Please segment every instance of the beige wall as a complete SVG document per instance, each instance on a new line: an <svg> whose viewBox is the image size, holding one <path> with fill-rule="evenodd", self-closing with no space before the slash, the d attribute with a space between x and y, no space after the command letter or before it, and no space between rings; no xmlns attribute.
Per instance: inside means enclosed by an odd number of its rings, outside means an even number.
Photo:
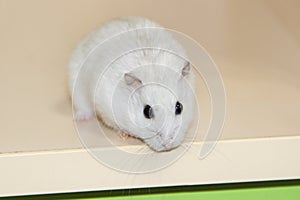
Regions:
<svg viewBox="0 0 300 200"><path fill-rule="evenodd" d="M137 15L148 17L169 28L180 31L193 37L207 49L219 67L224 79L228 101L228 113L222 139L254 138L259 137L299 135L300 103L300 63L299 59L300 51L300 3L296 0L283 1L275 0L261 1L232 0L228 1L214 0L207 1L195 0L83 0L0 0L0 89L1 93L0 116L1 125L0 130L0 152L42 150L81 147L72 123L71 112L66 87L66 67L72 48L79 39L106 20L120 16Z"/></svg>

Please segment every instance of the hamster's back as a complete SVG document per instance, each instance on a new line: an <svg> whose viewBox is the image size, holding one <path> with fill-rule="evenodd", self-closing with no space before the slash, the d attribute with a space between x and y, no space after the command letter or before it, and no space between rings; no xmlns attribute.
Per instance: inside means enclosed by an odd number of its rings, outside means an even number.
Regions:
<svg viewBox="0 0 300 200"><path fill-rule="evenodd" d="M101 26L90 33L86 36L78 43L73 52L71 58L69 65L70 87L73 88L74 81L79 70L80 66L85 59L91 51L93 49L99 44L103 42L107 39L115 35L119 34L123 32L128 31L139 28L152 27L160 27L159 25L152 21L146 18L138 17L123 17L125 18L120 18L109 21L105 23Z"/></svg>

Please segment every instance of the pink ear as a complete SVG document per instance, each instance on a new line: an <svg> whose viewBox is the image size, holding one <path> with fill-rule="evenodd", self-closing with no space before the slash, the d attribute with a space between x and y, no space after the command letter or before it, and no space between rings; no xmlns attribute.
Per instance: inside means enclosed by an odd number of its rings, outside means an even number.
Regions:
<svg viewBox="0 0 300 200"><path fill-rule="evenodd" d="M190 64L191 63L187 62L186 63L182 70L182 76L185 76L189 74L191 69Z"/></svg>
<svg viewBox="0 0 300 200"><path fill-rule="evenodd" d="M141 85L142 83L142 81L138 78L132 74L130 73L125 73L124 76L125 81L127 85Z"/></svg>

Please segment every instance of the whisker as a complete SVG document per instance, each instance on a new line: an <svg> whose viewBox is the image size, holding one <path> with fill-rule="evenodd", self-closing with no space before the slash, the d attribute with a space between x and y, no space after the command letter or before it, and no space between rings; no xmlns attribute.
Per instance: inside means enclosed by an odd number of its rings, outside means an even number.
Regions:
<svg viewBox="0 0 300 200"><path fill-rule="evenodd" d="M147 138L143 138L143 140L147 139L151 139L159 135L159 133L158 133L154 134L154 135Z"/></svg>

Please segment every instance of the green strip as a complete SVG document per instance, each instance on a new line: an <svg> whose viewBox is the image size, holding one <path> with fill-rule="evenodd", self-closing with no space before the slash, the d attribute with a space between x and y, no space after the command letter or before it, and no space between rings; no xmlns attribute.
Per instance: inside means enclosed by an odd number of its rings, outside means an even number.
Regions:
<svg viewBox="0 0 300 200"><path fill-rule="evenodd" d="M117 190L93 192L70 193L64 194L60 194L38 195L7 198L8 199L33 199L65 199L108 200L162 200L199 200L248 200L252 199L259 200L300 200L300 180L288 180L286 181L270 181L264 182L242 183L221 184L209 185L167 187L155 188L135 189Z"/></svg>
<svg viewBox="0 0 300 200"><path fill-rule="evenodd" d="M84 198L87 200L163 200L203 200L228 200L226 199L233 200L269 200L267 199L274 200L300 200L300 186L285 186L283 187L251 189L238 189L215 191L209 191L189 192L175 193L157 194L153 194L130 196L109 197L89 198Z"/></svg>

